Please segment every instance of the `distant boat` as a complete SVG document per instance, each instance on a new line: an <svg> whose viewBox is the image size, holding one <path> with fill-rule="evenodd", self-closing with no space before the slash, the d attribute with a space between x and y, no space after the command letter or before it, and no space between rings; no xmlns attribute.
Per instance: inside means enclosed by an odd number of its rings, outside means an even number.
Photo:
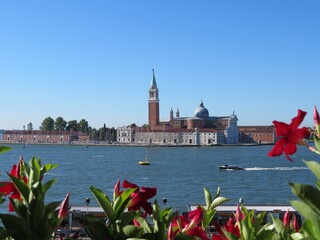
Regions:
<svg viewBox="0 0 320 240"><path fill-rule="evenodd" d="M138 164L141 165L150 165L150 162L148 161L139 161Z"/></svg>
<svg viewBox="0 0 320 240"><path fill-rule="evenodd" d="M138 164L141 165L150 165L150 163L147 159L147 156L146 159L143 161L139 161Z"/></svg>
<svg viewBox="0 0 320 240"><path fill-rule="evenodd" d="M245 169L236 165L220 165L222 166L218 166L220 170L243 170Z"/></svg>

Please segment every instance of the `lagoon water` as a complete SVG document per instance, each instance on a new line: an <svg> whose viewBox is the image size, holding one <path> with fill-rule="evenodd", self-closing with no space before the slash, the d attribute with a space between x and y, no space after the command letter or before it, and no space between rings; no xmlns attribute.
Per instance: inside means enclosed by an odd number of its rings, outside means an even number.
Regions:
<svg viewBox="0 0 320 240"><path fill-rule="evenodd" d="M289 204L290 200L296 199L288 186L288 182L299 182L313 184L315 178L303 163L301 159L319 161L319 157L300 146L296 155L293 155L294 163L288 161L284 156L273 158L267 156L268 151L273 147L269 145L261 146L178 147L154 147L150 148L142 147L92 146L52 145L27 145L24 149L23 145L12 144L12 150L0 155L0 180L5 182L8 178L5 172L10 171L13 164L17 163L21 153L27 162L34 156L41 159L43 163L57 163L59 167L51 171L45 176L44 181L55 177L57 181L46 195L46 201L61 201L67 192L71 192L70 199L70 205L85 205L85 198L91 198L91 205L98 205L88 187L92 185L103 190L111 199L115 182L120 178L121 182L125 179L140 186L157 187L157 194L155 198L161 203L164 196L168 201L166 206L171 206L181 211L186 211L189 203L204 203L204 196L203 189L206 188L214 195L219 186L221 191L221 196L230 198L230 204L237 203L239 198L243 198L245 204ZM224 164L235 164L245 168L245 171L219 171L218 166ZM151 166L139 166L138 162L144 160L147 155ZM7 211L7 201L0 208L1 212Z"/></svg>

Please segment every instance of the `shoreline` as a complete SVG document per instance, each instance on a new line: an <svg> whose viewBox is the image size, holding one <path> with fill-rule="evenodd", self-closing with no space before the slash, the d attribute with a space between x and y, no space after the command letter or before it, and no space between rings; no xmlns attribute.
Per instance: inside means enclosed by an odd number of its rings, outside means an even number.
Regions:
<svg viewBox="0 0 320 240"><path fill-rule="evenodd" d="M0 141L0 145L21 145L24 147L28 145L51 145L72 146L84 146L88 147L91 146L112 147L110 146L119 147L228 147L249 146L259 146L270 145L274 145L274 143L247 143L229 144L225 144L205 145L195 145L179 144L173 145L166 144L168 145L162 144L154 144L150 146L151 145L145 144L137 144L133 143L129 144L107 143L103 142L98 143L84 142L69 142L63 143L41 142L16 142Z"/></svg>

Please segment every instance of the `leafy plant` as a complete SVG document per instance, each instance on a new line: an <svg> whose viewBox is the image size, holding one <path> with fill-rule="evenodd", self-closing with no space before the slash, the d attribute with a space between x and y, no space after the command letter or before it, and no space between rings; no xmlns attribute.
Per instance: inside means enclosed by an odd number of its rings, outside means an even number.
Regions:
<svg viewBox="0 0 320 240"><path fill-rule="evenodd" d="M18 165L14 165L10 173L7 173L10 180L10 182L1 182L0 192L4 195L12 194L9 198L9 211L13 211L17 214L0 214L1 219L4 227L1 232L1 239L8 239L9 236L17 240L24 240L28 239L39 240L51 239L53 237L55 230L59 227L68 211L69 192L63 202L53 202L45 205L45 194L54 183L56 180L50 180L44 183L41 183L45 173L57 167L55 164L49 164L41 165L41 160L34 157L30 160L29 164L26 163L21 155Z"/></svg>

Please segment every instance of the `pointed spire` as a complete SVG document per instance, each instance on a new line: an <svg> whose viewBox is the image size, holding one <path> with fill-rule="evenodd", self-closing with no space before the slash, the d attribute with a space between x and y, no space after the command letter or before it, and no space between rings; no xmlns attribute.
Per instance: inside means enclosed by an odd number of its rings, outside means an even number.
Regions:
<svg viewBox="0 0 320 240"><path fill-rule="evenodd" d="M151 82L150 87L156 89L154 88L158 88L157 87L155 76L154 69L152 69L153 74Z"/></svg>
<svg viewBox="0 0 320 240"><path fill-rule="evenodd" d="M202 107L204 107L203 101L201 99L201 102L199 106Z"/></svg>

